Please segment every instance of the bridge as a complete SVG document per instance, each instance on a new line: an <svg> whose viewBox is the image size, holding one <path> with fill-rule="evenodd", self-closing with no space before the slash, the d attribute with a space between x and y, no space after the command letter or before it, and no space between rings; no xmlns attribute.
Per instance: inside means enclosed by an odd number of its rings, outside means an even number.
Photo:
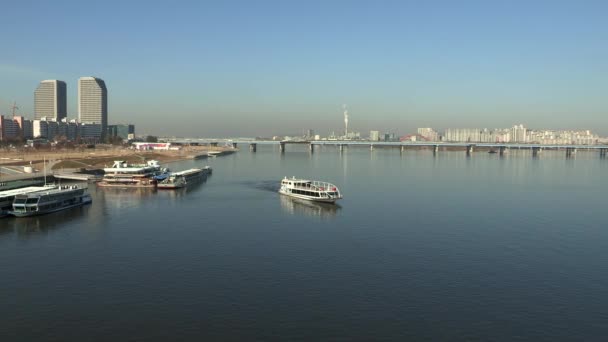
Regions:
<svg viewBox="0 0 608 342"><path fill-rule="evenodd" d="M532 143L528 144L522 143L482 143L460 142L414 142L408 141L392 142L370 141L332 140L313 140L309 141L305 140L300 141L296 140L280 141L236 139L237 140L225 139L219 139L215 140L205 139L191 140L197 144L207 144L216 147L219 143L237 148L239 144L247 144L252 152L257 152L257 145L279 145L280 152L284 153L287 145L307 145L311 153L314 153L315 146L335 146L342 152L344 147L353 146L367 146L372 150L377 147L390 147L399 148L401 153L410 148L417 148L422 147L431 148L435 155L440 149L453 148L463 148L468 155L472 153L476 148L486 148L495 151L501 155L508 149L520 149L531 150L533 156L537 156L540 151L545 150L564 150L567 157L571 157L579 150L585 150L598 151L601 158L605 158L608 151L608 145L576 145L572 144L568 145L548 145Z"/></svg>

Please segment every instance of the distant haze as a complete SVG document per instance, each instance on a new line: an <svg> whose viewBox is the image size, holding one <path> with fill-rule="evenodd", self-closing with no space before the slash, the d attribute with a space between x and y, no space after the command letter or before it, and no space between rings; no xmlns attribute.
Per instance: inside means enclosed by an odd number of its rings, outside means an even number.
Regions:
<svg viewBox="0 0 608 342"><path fill-rule="evenodd" d="M322 1L269 1L161 3L107 1L103 3L31 3L14 1L3 6L3 45L0 61L0 113L7 115L14 100L22 112L33 118L33 92L42 79L64 79L68 90L68 117L77 118L77 77L96 76L107 81L110 123L134 123L138 134L189 136L270 136L280 134L301 134L307 128L325 136L332 131L343 132L343 103L349 104L349 129L368 135L370 129L407 134L419 127L433 127L439 130L449 127L496 128L521 123L531 128L588 129L608 136L608 1L525 1L505 2L483 1L388 1L384 2Z"/></svg>

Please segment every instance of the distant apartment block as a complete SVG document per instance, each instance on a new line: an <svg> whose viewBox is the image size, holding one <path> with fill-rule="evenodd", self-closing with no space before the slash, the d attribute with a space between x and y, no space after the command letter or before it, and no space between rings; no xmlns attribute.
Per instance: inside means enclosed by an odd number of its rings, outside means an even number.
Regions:
<svg viewBox="0 0 608 342"><path fill-rule="evenodd" d="M120 138L124 140L133 139L135 132L135 126L132 124L118 124L116 125L108 125L108 129L107 134L108 137L116 138L116 137Z"/></svg>
<svg viewBox="0 0 608 342"><path fill-rule="evenodd" d="M583 145L594 145L600 143L601 140L599 136L588 130L576 131L541 130L527 130L527 141L530 143L558 145L568 144Z"/></svg>
<svg viewBox="0 0 608 342"><path fill-rule="evenodd" d="M79 122L89 125L86 130L87 134L100 134L96 138L103 142L107 131L108 114L107 95L107 90L105 82L101 79L93 77L81 77L78 82L78 102ZM94 125L100 125L100 130L96 129Z"/></svg>
<svg viewBox="0 0 608 342"><path fill-rule="evenodd" d="M360 132L357 132L351 131L346 134L345 138L349 140L357 140L361 138Z"/></svg>
<svg viewBox="0 0 608 342"><path fill-rule="evenodd" d="M89 143L97 143L102 142L101 137L106 135L102 131L102 125L98 123L81 123L79 129L80 127L80 138L85 141Z"/></svg>
<svg viewBox="0 0 608 342"><path fill-rule="evenodd" d="M52 118L56 120L61 120L67 116L67 97L66 84L64 81L56 80L44 80L40 82L34 94L34 105L35 119L39 119L43 117Z"/></svg>
<svg viewBox="0 0 608 342"><path fill-rule="evenodd" d="M371 141L379 141L380 135L379 131L376 131L372 130L371 132L370 130L369 139Z"/></svg>
<svg viewBox="0 0 608 342"><path fill-rule="evenodd" d="M507 129L497 129L491 130L486 128L482 129L470 129L466 128L464 129L446 129L444 133L444 141L453 142L471 142L494 143L502 143L513 142L511 138L511 131Z"/></svg>
<svg viewBox="0 0 608 342"><path fill-rule="evenodd" d="M5 118L5 115L0 115L0 141L3 141L19 137L20 133L20 128L17 122L13 119L9 118Z"/></svg>
<svg viewBox="0 0 608 342"><path fill-rule="evenodd" d="M417 134L425 139L425 140L430 141L437 141L439 140L439 136L438 132L437 132L431 128L418 128L417 130Z"/></svg>
<svg viewBox="0 0 608 342"><path fill-rule="evenodd" d="M382 140L386 142L392 142L399 141L399 137L395 134L397 133L384 133L383 136Z"/></svg>
<svg viewBox="0 0 608 342"><path fill-rule="evenodd" d="M69 141L77 141L81 136L82 130L81 125L75 119L69 120L65 118L60 121L44 117L39 120L24 120L23 137L26 139L43 139L54 140L65 139ZM99 137L92 139L94 142L99 142ZM99 131L101 125L94 124ZM27 128L28 124L31 128ZM91 142L91 139L86 140ZM87 134L88 130L84 133Z"/></svg>
<svg viewBox="0 0 608 342"><path fill-rule="evenodd" d="M33 121L33 138L43 138L50 139L51 137L49 136L48 127L48 123L45 116L42 119L36 120Z"/></svg>
<svg viewBox="0 0 608 342"><path fill-rule="evenodd" d="M443 140L449 142L496 143L530 143L548 145L565 145L569 144L582 145L592 145L597 144L599 140L599 136L588 130L577 131L571 130L531 130L520 124L510 128L494 129L445 129Z"/></svg>
<svg viewBox="0 0 608 342"><path fill-rule="evenodd" d="M527 130L521 123L520 125L516 125L511 128L511 131L510 142L519 143L523 143L527 142Z"/></svg>
<svg viewBox="0 0 608 342"><path fill-rule="evenodd" d="M305 137L306 138L311 140L314 139L315 135L314 130L310 129L309 128L306 132Z"/></svg>

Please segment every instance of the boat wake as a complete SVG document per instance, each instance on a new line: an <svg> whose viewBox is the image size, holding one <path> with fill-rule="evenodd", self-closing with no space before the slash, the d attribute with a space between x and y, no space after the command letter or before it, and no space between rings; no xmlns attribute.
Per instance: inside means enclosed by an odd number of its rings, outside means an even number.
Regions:
<svg viewBox="0 0 608 342"><path fill-rule="evenodd" d="M281 185L275 180L269 180L265 181L263 180L261 181L249 181L243 182L243 184L249 187L251 187L259 190L273 192L277 193Z"/></svg>

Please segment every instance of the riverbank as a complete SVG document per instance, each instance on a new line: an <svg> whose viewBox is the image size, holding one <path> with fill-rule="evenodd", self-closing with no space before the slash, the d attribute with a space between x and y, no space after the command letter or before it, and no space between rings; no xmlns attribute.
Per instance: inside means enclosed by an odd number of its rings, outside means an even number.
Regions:
<svg viewBox="0 0 608 342"><path fill-rule="evenodd" d="M0 161L0 166L3 174L7 175L22 172L24 166L31 166L35 170L42 170L45 159L46 161L47 170L55 170L81 168L88 169L97 169L110 166L114 160L124 160L130 163L141 163L147 160L157 160L162 164L166 164L178 161L206 157L209 152L231 153L238 150L228 147L198 146L190 146L177 150L163 150L139 151L127 148L92 149L72 150L26 151L17 151L3 152Z"/></svg>

